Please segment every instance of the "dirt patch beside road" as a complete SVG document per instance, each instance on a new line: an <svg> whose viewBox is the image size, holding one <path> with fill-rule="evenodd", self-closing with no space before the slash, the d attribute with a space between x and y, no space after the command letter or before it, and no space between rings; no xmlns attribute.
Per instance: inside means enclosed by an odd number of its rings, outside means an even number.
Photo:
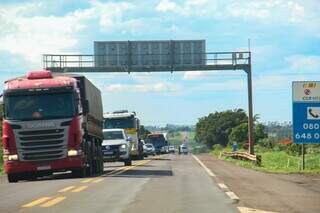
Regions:
<svg viewBox="0 0 320 213"><path fill-rule="evenodd" d="M206 166L236 194L240 197L240 201L239 206L243 206L251 208L269 211L284 212L311 212L320 213L320 175L318 174L313 175L293 174L273 174L265 173L241 167L233 164L233 163L221 160L208 154L196 155Z"/></svg>

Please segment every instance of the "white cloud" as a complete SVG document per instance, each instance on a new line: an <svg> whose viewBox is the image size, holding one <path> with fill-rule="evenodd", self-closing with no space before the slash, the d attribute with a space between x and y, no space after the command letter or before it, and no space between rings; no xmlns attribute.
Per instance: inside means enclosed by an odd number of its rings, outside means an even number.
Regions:
<svg viewBox="0 0 320 213"><path fill-rule="evenodd" d="M185 16L198 15L196 16L212 15L213 11L217 10L216 9L216 2L212 0L187 0L182 3L176 3L175 1L169 0L162 0L156 5L156 10L160 12L169 12L176 13L180 15Z"/></svg>
<svg viewBox="0 0 320 213"><path fill-rule="evenodd" d="M319 15L320 5L318 0L311 0L307 1L299 0L251 0L226 0L222 2L214 0L211 1L207 0L188 0L184 1L172 0L160 0L155 9L160 12L174 15L187 16L192 16L202 18L212 18L218 20L218 21L231 19L236 21L235 23L242 21L248 21L257 22L272 26L295 26L314 36L320 36L320 22Z"/></svg>
<svg viewBox="0 0 320 213"><path fill-rule="evenodd" d="M202 71L188 71L184 73L183 79L188 80L200 79L200 78L204 77L204 72Z"/></svg>
<svg viewBox="0 0 320 213"><path fill-rule="evenodd" d="M101 3L98 1L91 1L89 9L79 9L62 16L44 15L34 15L41 10L41 14L45 14L46 8L44 4L38 3L29 3L6 5L1 5L0 12L0 24L1 28L0 35L0 51L4 51L14 55L20 55L35 67L41 66L41 55L45 53L59 54L68 52L79 43L81 32L89 27L89 22L93 22L98 21L101 28L107 30L119 29L119 25L123 24L125 28L137 27L137 22L132 20L122 23L122 14L133 7L131 4L123 2L115 3L111 2L107 3Z"/></svg>
<svg viewBox="0 0 320 213"><path fill-rule="evenodd" d="M168 93L177 92L181 90L181 89L180 85L172 83L164 82L157 82L159 83L149 84L113 84L109 85L105 88L107 92L118 92L122 93L139 92L147 92L164 93Z"/></svg>
<svg viewBox="0 0 320 213"><path fill-rule="evenodd" d="M266 1L233 1L230 5L226 7L227 15L229 15L236 18L250 18L265 19L270 18L273 13L273 9L274 10L282 4L282 2L278 0L270 0Z"/></svg>
<svg viewBox="0 0 320 213"><path fill-rule="evenodd" d="M261 21L280 24L300 24L309 25L313 27L309 22L315 22L318 13L317 8L318 6L313 7L315 1L312 0L307 2L296 0L286 1L288 0L276 0L254 1L250 1L239 0L231 2L226 8L226 15L231 17L238 18L248 19L256 21Z"/></svg>
<svg viewBox="0 0 320 213"><path fill-rule="evenodd" d="M259 90L273 90L286 89L290 87L291 82L288 78L288 77L281 75L268 75L266 76L262 75L258 77L256 77L254 78L252 83L253 85L253 89L254 91Z"/></svg>
<svg viewBox="0 0 320 213"><path fill-rule="evenodd" d="M246 85L244 80L242 79L236 79L232 80L226 80L222 82L203 83L191 88L192 92L221 92L240 91L245 91Z"/></svg>
<svg viewBox="0 0 320 213"><path fill-rule="evenodd" d="M174 12L178 9L180 9L178 5L174 2L169 0L161 0L158 4L156 8L156 10L157 10L161 12Z"/></svg>
<svg viewBox="0 0 320 213"><path fill-rule="evenodd" d="M305 72L315 72L319 73L320 69L320 55L293 55L291 56L286 58L286 61L289 62L290 66L293 71L297 71L302 73Z"/></svg>
<svg viewBox="0 0 320 213"><path fill-rule="evenodd" d="M86 27L81 23L81 19L74 14L69 14L63 17L51 16L27 16L34 12L35 8L39 9L43 8L41 4L33 3L29 3L19 7L11 6L7 6L0 9L1 18L0 19L0 25L4 25L5 30L0 32L0 51L6 51L12 54L22 55L29 62L39 65L41 61L41 54L48 52L56 53L62 50L65 50L76 45L78 40L73 35Z"/></svg>

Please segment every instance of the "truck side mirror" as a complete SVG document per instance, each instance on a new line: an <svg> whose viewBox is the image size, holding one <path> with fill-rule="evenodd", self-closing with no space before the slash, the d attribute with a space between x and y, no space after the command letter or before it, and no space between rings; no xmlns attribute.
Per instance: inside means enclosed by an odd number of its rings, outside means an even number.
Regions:
<svg viewBox="0 0 320 213"><path fill-rule="evenodd" d="M86 100L84 100L83 105L83 110L86 115L89 111L89 102L86 98Z"/></svg>

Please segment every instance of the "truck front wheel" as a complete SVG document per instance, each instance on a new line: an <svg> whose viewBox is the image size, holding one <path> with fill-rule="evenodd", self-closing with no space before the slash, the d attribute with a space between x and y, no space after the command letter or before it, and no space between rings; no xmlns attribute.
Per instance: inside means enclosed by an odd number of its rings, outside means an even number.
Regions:
<svg viewBox="0 0 320 213"><path fill-rule="evenodd" d="M18 182L19 178L17 174L7 174L7 178L9 183L11 183Z"/></svg>
<svg viewBox="0 0 320 213"><path fill-rule="evenodd" d="M80 168L78 169L73 169L72 172L72 176L78 178L82 178L86 176L86 169L84 168Z"/></svg>

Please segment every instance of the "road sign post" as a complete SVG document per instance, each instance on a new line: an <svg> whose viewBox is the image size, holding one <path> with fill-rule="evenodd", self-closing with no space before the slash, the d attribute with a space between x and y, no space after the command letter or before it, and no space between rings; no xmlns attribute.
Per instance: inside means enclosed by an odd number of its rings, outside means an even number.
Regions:
<svg viewBox="0 0 320 213"><path fill-rule="evenodd" d="M302 144L302 170L306 166L304 165L305 161L304 156L305 149L304 144L315 144L320 143L320 81L298 81L292 83L292 93L293 103L292 107L293 123L293 143Z"/></svg>
<svg viewBox="0 0 320 213"><path fill-rule="evenodd" d="M254 123L253 118L253 110L252 91L252 82L251 63L251 51L249 54L249 63L250 65L247 70L245 70L247 74L247 80L248 98L248 136L249 148L249 152L250 154L254 154L254 148L253 131L253 127Z"/></svg>

